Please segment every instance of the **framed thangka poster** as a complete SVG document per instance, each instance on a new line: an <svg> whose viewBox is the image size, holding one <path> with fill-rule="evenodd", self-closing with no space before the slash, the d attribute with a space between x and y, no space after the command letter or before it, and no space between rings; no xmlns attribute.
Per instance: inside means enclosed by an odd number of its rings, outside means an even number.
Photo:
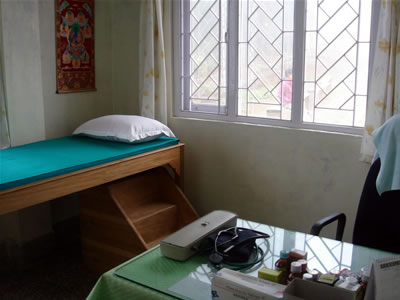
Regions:
<svg viewBox="0 0 400 300"><path fill-rule="evenodd" d="M55 0L56 4L56 43L57 93L62 93L88 91L96 90L95 83L95 62L94 33L94 8L95 0Z"/></svg>

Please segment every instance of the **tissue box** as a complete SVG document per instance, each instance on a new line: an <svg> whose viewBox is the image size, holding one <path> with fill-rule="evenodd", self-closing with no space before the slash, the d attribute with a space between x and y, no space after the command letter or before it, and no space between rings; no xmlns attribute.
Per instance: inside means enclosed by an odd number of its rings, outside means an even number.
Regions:
<svg viewBox="0 0 400 300"><path fill-rule="evenodd" d="M283 292L286 287L287 286L261 279L228 269L222 269L216 274L212 280L212 299L225 300L243 299L260 300L274 300L283 298Z"/></svg>

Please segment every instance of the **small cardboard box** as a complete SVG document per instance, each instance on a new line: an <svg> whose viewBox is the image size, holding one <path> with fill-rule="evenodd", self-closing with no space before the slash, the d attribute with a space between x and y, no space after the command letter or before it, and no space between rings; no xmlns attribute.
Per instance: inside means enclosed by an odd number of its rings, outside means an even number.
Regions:
<svg viewBox="0 0 400 300"><path fill-rule="evenodd" d="M285 290L283 299L286 300L322 300L320 299L329 300L359 300L359 295L351 291L312 281L304 280L296 278L291 282Z"/></svg>
<svg viewBox="0 0 400 300"><path fill-rule="evenodd" d="M278 271L264 267L258 271L258 278L271 281L278 283L281 281L282 275L282 271Z"/></svg>

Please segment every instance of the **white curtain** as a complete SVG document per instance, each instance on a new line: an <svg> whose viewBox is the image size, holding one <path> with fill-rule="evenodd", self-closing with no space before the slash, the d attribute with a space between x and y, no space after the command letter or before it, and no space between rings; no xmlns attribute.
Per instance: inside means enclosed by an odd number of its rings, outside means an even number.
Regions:
<svg viewBox="0 0 400 300"><path fill-rule="evenodd" d="M2 149L10 147L10 143L8 123L7 116L7 108L6 106L4 85L3 70L2 66L3 58L2 32L2 27L0 21L0 149ZM0 16L1 14L1 6L0 8Z"/></svg>
<svg viewBox="0 0 400 300"><path fill-rule="evenodd" d="M400 113L400 33L399 29L400 13L400 0L381 0L376 41L374 52L373 63L370 77L368 95L368 100L365 129L361 147L361 159L370 162L374 156L375 148L372 138L372 132L393 115Z"/></svg>
<svg viewBox="0 0 400 300"><path fill-rule="evenodd" d="M2 149L6 148L10 146L9 131L8 129L7 112L5 100L4 86L3 79L1 63L0 61L0 149Z"/></svg>
<svg viewBox="0 0 400 300"><path fill-rule="evenodd" d="M140 33L140 46L139 53L140 75L139 102L141 115L147 117L155 119L167 125L167 84L164 36L163 7L164 1L160 0L146 0L141 2Z"/></svg>

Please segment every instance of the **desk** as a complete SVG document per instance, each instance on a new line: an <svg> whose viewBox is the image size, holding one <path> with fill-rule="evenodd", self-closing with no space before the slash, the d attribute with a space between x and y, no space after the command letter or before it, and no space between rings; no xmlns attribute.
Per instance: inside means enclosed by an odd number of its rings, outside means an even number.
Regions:
<svg viewBox="0 0 400 300"><path fill-rule="evenodd" d="M199 255L194 256L185 262L177 262L161 256L159 245L109 271L101 276L89 296L88 300L109 299L190 299L199 300L211 299L211 280L213 272L207 264L207 258ZM357 272L364 266L370 267L372 260L394 255L390 253L358 246L329 239L291 231L280 228L244 220L238 219L237 226L255 229L267 233L271 236L268 240L269 247L265 241L259 241L260 248L269 249L262 265L271 269L279 258L280 249L290 250L294 248L308 251L308 266L319 270L324 273L334 269L342 269L347 268ZM257 277L257 269L249 273ZM129 280L116 275L125 275Z"/></svg>

